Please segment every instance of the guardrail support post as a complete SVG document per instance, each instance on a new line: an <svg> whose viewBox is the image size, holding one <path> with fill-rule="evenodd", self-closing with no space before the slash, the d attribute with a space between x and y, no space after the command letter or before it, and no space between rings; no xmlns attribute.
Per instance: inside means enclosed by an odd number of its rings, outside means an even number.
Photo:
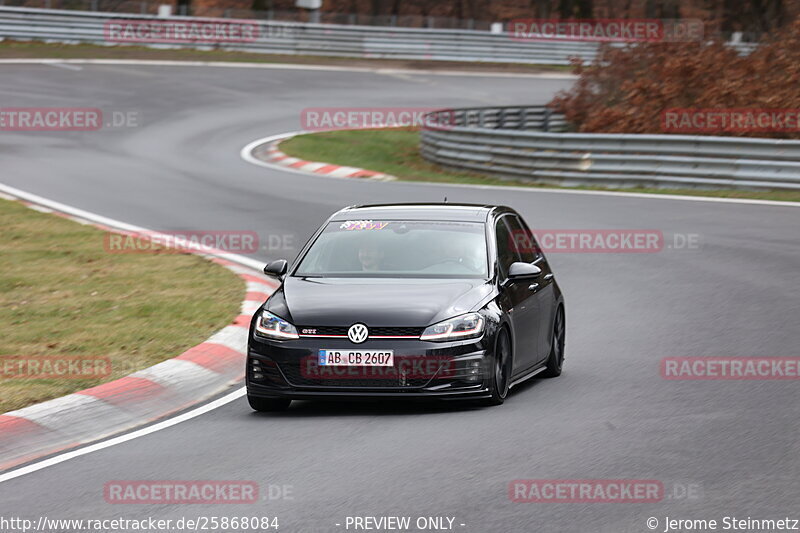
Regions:
<svg viewBox="0 0 800 533"><path fill-rule="evenodd" d="M545 107L544 112L543 126L542 131L547 132L549 132L550 120L552 111L549 107Z"/></svg>

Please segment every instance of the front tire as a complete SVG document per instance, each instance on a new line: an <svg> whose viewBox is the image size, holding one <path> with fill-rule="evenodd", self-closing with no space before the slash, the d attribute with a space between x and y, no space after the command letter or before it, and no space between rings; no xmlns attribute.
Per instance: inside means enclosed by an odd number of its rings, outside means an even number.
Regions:
<svg viewBox="0 0 800 533"><path fill-rule="evenodd" d="M292 399L276 398L266 398L256 397L248 395L247 397L249 404L253 410L260 412L279 412L287 410L291 403Z"/></svg>
<svg viewBox="0 0 800 533"><path fill-rule="evenodd" d="M498 334L495 344L492 371L489 389L492 397L486 399L483 403L489 406L499 405L503 403L508 393L512 364L512 356L510 340L507 330L503 327Z"/></svg>
<svg viewBox="0 0 800 533"><path fill-rule="evenodd" d="M553 329L550 353L547 362L546 370L540 375L545 378L556 377L561 376L565 354L565 320L563 307L559 306L557 310Z"/></svg>

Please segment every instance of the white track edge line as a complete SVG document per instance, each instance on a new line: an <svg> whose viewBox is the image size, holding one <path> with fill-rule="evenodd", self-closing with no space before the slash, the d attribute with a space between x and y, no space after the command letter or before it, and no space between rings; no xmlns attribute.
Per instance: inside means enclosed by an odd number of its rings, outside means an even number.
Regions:
<svg viewBox="0 0 800 533"><path fill-rule="evenodd" d="M62 462L147 435L201 415L237 399L247 393L244 387L232 393L188 412L148 427L128 433L112 439L64 453L0 475L0 483L31 473ZM59 203L0 183L0 190L5 195L28 201L32 203L46 206L61 212L70 214L80 218L122 230L140 232L149 230ZM260 270L262 263L236 254L219 254L225 259Z"/></svg>
<svg viewBox="0 0 800 533"><path fill-rule="evenodd" d="M55 63L69 64L106 65L163 66L211 67L286 70L299 70L372 73L389 75L398 74L486 77L499 78L529 78L575 80L577 76L567 73L547 72L537 73L474 71L407 69L401 69L382 67L365 67L351 66L246 62L204 61L113 59L70 59L46 58L40 59L10 58L0 60L0 64L34 64L51 65Z"/></svg>
<svg viewBox="0 0 800 533"><path fill-rule="evenodd" d="M58 455L0 475L0 483L53 466L66 461L136 439L176 425L180 423L197 417L234 401L246 394L246 388L243 387L235 391L215 400L190 411L150 426L104 441Z"/></svg>
<svg viewBox="0 0 800 533"><path fill-rule="evenodd" d="M155 235L160 235L150 230L70 206L0 183L0 191L23 200L48 207L57 211L65 213L93 222L125 231L136 232L146 232ZM264 263L260 261L236 254L223 253L215 254L203 252L207 255L212 255L219 258L231 261L258 271L262 270Z"/></svg>
<svg viewBox="0 0 800 533"><path fill-rule="evenodd" d="M391 183L444 187L461 187L481 189L528 192L539 192L561 194L591 195L668 200L706 202L789 207L800 207L800 202L796 202L750 199L725 198L663 194L608 191L578 190L512 186L484 185L453 183L445 183L402 180L398 178ZM255 157L251 152L257 147L264 144L293 137L297 135L312 133L308 131L295 131L270 136L255 140L242 148L240 152L241 158L247 162L259 166L316 177L353 180L353 178L324 175L299 170L264 161ZM366 181L381 181L379 180L362 180Z"/></svg>

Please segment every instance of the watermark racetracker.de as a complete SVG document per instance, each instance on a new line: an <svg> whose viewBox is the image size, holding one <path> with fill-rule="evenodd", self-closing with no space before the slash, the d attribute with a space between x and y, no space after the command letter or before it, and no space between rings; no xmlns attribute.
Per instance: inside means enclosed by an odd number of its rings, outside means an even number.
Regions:
<svg viewBox="0 0 800 533"><path fill-rule="evenodd" d="M510 247L521 254L556 253L655 253L667 250L697 250L701 248L700 235L695 233L674 233L666 235L661 230L651 229L537 229L531 230L511 230Z"/></svg>
<svg viewBox="0 0 800 533"><path fill-rule="evenodd" d="M259 252L259 235L253 231L192 230L184 231L147 231L134 234L128 233L107 233L103 235L103 247L106 252L115 254L136 253L173 253L196 252L202 253L223 252L239 254L254 254Z"/></svg>
<svg viewBox="0 0 800 533"><path fill-rule="evenodd" d="M470 360L459 360L449 356L397 356L392 363L384 366L369 364L359 361L354 361L350 364L336 364L326 360L331 355L321 353L316 356L306 356L300 359L301 375L306 379L330 380L335 379L366 379L399 381L402 385L410 380L452 379L456 377L463 377L469 379L483 379L483 368L479 365ZM304 328L300 331L302 336L314 336L313 329Z"/></svg>
<svg viewBox="0 0 800 533"><path fill-rule="evenodd" d="M272 484L262 487L254 481L228 480L114 480L103 484L103 499L110 504L187 504L191 505L244 504L253 504L264 501L287 500L294 500L294 485Z"/></svg>
<svg viewBox="0 0 800 533"><path fill-rule="evenodd" d="M422 128L445 129L453 126L455 121L453 112L432 107L332 107L328 108L307 108L302 110L300 117L301 129L308 131L323 131L376 128Z"/></svg>
<svg viewBox="0 0 800 533"><path fill-rule="evenodd" d="M519 41L575 41L598 42L691 42L703 41L704 25L700 19L563 19L541 18L521 18L512 20L508 26L511 39Z"/></svg>
<svg viewBox="0 0 800 533"><path fill-rule="evenodd" d="M96 356L61 355L44 355L34 356L12 355L0 355L0 382L4 380L37 380L42 379L53 380L76 379L93 379L106 378L112 374L112 363L110 357Z"/></svg>
<svg viewBox="0 0 800 533"><path fill-rule="evenodd" d="M660 373L662 378L668 380L716 381L721 380L739 381L752 380L778 381L795 380L800 380L800 357L721 357L709 356L707 357L664 357L660 363Z"/></svg>
<svg viewBox="0 0 800 533"><path fill-rule="evenodd" d="M104 25L104 37L107 42L118 43L182 43L205 44L247 43L270 38L288 38L294 35L294 28L288 25L262 24L245 20L175 20L153 19L136 19L122 20L108 20Z"/></svg>
<svg viewBox="0 0 800 533"><path fill-rule="evenodd" d="M686 501L697 500L703 497L702 484L695 482L668 482L652 479L518 479L510 482L508 486L508 499L516 503L655 503L667 500L676 501Z"/></svg>
<svg viewBox="0 0 800 533"><path fill-rule="evenodd" d="M259 487L257 483L249 481L155 481L135 480L137 481L110 481L104 485L104 498L107 503L114 504L251 504L259 502Z"/></svg>
<svg viewBox="0 0 800 533"><path fill-rule="evenodd" d="M140 115L138 111L124 110L104 110L97 108L69 107L0 107L0 131L35 132L63 132L96 131L103 129L111 129L132 128L140 126Z"/></svg>
<svg viewBox="0 0 800 533"><path fill-rule="evenodd" d="M782 109L764 108L671 108L663 111L661 115L661 128L664 132L681 134L716 133L720 134L731 133L795 133L800 131L800 108L786 108Z"/></svg>
<svg viewBox="0 0 800 533"><path fill-rule="evenodd" d="M108 253L116 254L139 253L145 254L156 253L186 253L190 252L205 253L221 252L246 255L260 252L289 254L296 249L296 233L260 233L250 230L162 230L164 231L118 232L104 234L102 238L103 249Z"/></svg>

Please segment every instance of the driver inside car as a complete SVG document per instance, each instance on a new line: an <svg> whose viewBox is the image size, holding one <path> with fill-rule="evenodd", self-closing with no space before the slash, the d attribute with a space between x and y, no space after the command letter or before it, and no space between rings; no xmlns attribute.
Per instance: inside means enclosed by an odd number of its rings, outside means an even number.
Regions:
<svg viewBox="0 0 800 533"><path fill-rule="evenodd" d="M358 252L358 258L361 265L362 271L369 272L381 271L381 264L384 258L384 253L377 245L374 239L366 239L360 246Z"/></svg>

